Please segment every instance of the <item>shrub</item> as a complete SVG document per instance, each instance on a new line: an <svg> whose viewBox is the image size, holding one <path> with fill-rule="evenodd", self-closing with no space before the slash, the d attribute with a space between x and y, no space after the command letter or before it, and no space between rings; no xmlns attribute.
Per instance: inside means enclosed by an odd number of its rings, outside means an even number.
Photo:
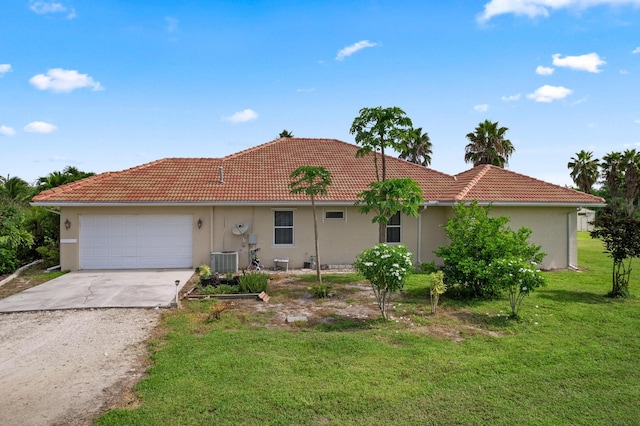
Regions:
<svg viewBox="0 0 640 426"><path fill-rule="evenodd" d="M380 243L373 247L365 250L356 257L354 268L364 276L370 283L375 294L383 319L387 319L387 311L390 293L398 291L402 289L408 275L412 272L413 268L411 258L412 254L408 251L406 247L401 245L395 246L388 246L384 243Z"/></svg>
<svg viewBox="0 0 640 426"><path fill-rule="evenodd" d="M48 267L59 265L60 261L59 254L59 248L57 243L48 237L45 237L44 245L36 248L37 253L42 257L43 261L43 266Z"/></svg>
<svg viewBox="0 0 640 426"><path fill-rule="evenodd" d="M238 293L238 287L236 286L225 284L221 284L213 288L213 294L234 294Z"/></svg>
<svg viewBox="0 0 640 426"><path fill-rule="evenodd" d="M209 279L212 277L212 273L210 268L207 264L203 264L198 267L198 272L200 276L201 280L204 279Z"/></svg>
<svg viewBox="0 0 640 426"><path fill-rule="evenodd" d="M12 273L17 269L18 261L15 255L15 251L6 249L0 247L0 274L8 274Z"/></svg>
<svg viewBox="0 0 640 426"><path fill-rule="evenodd" d="M240 276L239 283L239 288L241 293L258 293L266 291L269 278L270 277L266 274L258 272L252 272Z"/></svg>
<svg viewBox="0 0 640 426"><path fill-rule="evenodd" d="M521 259L498 259L489 266L489 270L493 280L502 288L507 290L509 298L511 310L511 315L514 319L519 317L519 309L523 299L533 290L546 284L544 278L538 269L533 265Z"/></svg>
<svg viewBox="0 0 640 426"><path fill-rule="evenodd" d="M315 286L308 287L309 290L311 290L316 298L325 298L329 297L329 294L332 288L332 286L325 284L319 284Z"/></svg>
<svg viewBox="0 0 640 426"><path fill-rule="evenodd" d="M516 231L506 226L510 219L506 216L489 217L490 207L480 207L476 201L467 206L461 202L453 207L454 215L444 228L451 242L448 246L440 247L435 253L444 259L445 280L449 288L455 289L455 293L466 298L490 299L500 296L504 288L501 283L495 280L489 266L499 259L521 259L526 263L539 263L545 254L540 252L540 246L528 243L532 230L523 227Z"/></svg>
<svg viewBox="0 0 640 426"><path fill-rule="evenodd" d="M429 274L430 289L431 311L434 315L436 312L440 294L443 294L446 290L446 285L444 282L444 275L443 271L437 271Z"/></svg>

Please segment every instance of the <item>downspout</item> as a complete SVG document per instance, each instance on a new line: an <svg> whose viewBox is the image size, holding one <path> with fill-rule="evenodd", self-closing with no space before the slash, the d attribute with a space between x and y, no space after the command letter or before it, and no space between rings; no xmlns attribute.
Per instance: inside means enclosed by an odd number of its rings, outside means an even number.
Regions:
<svg viewBox="0 0 640 426"><path fill-rule="evenodd" d="M418 222L418 228L417 249L417 261L418 267L422 262L421 257L422 235L422 214L427 208L428 207L424 206L423 207L420 211L419 209Z"/></svg>
<svg viewBox="0 0 640 426"><path fill-rule="evenodd" d="M567 214L567 261L568 267L569 269L578 270L577 266L571 264L571 256L572 252L571 247L571 234L572 236L571 227L571 217L572 213L570 212L568 213Z"/></svg>

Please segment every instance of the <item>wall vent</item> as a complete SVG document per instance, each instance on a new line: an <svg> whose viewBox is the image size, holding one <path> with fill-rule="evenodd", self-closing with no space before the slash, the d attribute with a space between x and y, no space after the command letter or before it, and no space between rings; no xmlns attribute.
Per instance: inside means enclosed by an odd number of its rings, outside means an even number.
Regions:
<svg viewBox="0 0 640 426"><path fill-rule="evenodd" d="M212 252L211 255L211 264L210 262L211 271L224 274L229 273L238 273L238 252Z"/></svg>

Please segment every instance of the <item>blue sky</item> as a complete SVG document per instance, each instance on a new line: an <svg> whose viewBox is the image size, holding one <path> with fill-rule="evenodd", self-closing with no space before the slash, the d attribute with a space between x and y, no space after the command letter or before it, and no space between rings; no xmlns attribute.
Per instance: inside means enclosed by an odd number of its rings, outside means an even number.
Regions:
<svg viewBox="0 0 640 426"><path fill-rule="evenodd" d="M221 157L274 139L285 128L299 137L334 138L353 143L349 128L361 107L398 106L432 138L433 168L453 175L471 167L463 161L466 135L485 119L499 122L516 148L508 169L561 185L571 184L566 162L581 149L593 151L595 157L640 146L640 0L352 1L65 1L31 1L5 0L0 8L0 176L18 176L30 182L69 165L92 172L117 171L166 157Z"/></svg>

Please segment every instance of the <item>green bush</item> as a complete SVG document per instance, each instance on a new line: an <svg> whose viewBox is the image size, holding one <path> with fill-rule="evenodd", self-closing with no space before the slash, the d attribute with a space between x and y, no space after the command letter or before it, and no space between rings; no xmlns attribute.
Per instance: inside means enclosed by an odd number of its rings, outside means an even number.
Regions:
<svg viewBox="0 0 640 426"><path fill-rule="evenodd" d="M467 298L489 299L499 297L505 289L505 281L498 278L490 267L495 261L506 259L518 259L526 263L540 263L546 254L540 252L540 246L528 243L532 230L523 227L516 231L506 226L510 219L506 216L489 217L490 207L480 207L476 201L468 205L460 203L453 207L454 215L444 228L451 243L447 246L442 246L435 253L444 259L445 282L452 291L449 296L460 295Z"/></svg>
<svg viewBox="0 0 640 426"><path fill-rule="evenodd" d="M239 287L226 284L221 284L213 288L213 294L234 294L238 293L238 288Z"/></svg>
<svg viewBox="0 0 640 426"><path fill-rule="evenodd" d="M414 270L411 259L412 253L408 252L407 248L403 245L393 246L388 246L382 242L371 248L366 249L357 256L354 268L360 273L369 281L376 296L377 302L383 319L388 319L387 310L389 303L389 297L392 292L396 292L402 289L407 277Z"/></svg>
<svg viewBox="0 0 640 426"><path fill-rule="evenodd" d="M14 250L10 250L2 248L0 248L0 274L11 274L17 269L18 261L15 255L16 254Z"/></svg>
<svg viewBox="0 0 640 426"><path fill-rule="evenodd" d="M327 284L319 284L315 286L308 287L308 289L312 291L314 297L319 298L325 298L329 297L329 294L332 288L332 286Z"/></svg>
<svg viewBox="0 0 640 426"><path fill-rule="evenodd" d="M251 272L240 276L239 281L239 288L241 293L260 293L266 291L269 278L270 277L266 274L258 272Z"/></svg>
<svg viewBox="0 0 640 426"><path fill-rule="evenodd" d="M48 237L45 237L44 245L36 248L37 253L40 255L43 261L43 266L48 267L55 266L60 264L60 256L58 244L54 241Z"/></svg>

